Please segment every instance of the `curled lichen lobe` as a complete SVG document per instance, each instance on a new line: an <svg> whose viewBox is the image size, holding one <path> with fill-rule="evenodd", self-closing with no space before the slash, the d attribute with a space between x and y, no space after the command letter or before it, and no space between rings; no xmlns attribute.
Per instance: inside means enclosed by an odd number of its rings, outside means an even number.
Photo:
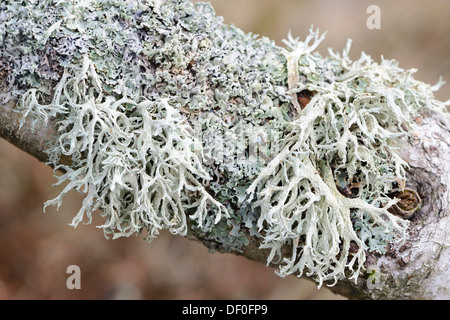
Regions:
<svg viewBox="0 0 450 320"><path fill-rule="evenodd" d="M350 43L341 54L331 52L326 58L314 51L324 37L312 29L304 42L288 36L286 49L276 46L273 42L225 25L208 4L192 4L183 0L157 1L132 0L52 1L6 1L0 3L0 72L8 74L8 93L1 95L0 99L18 99L18 109L37 123L55 119L59 132L48 152L53 166L66 172L57 180L68 183L61 195L46 204L60 204L64 193L76 189L85 195L81 209L72 222L74 226L83 221L90 221L92 213L98 209L106 221L102 227L106 235L125 236L146 231L150 240L163 229L185 236L189 226L208 241L218 243L228 251L241 251L249 236L261 239L261 248L270 248L268 262L280 264L280 275L307 273L319 282L339 280L349 269L355 279L363 267L367 252L383 254L389 242L406 237L407 222L388 211L397 202L389 196L404 183L407 164L396 154L401 142L407 139L414 125L411 120L420 108L443 109L443 104L433 98L433 88L414 79L412 73L399 68L395 61L386 60L376 63L364 53L356 62L349 58ZM61 156L71 159L71 167L59 163Z"/></svg>

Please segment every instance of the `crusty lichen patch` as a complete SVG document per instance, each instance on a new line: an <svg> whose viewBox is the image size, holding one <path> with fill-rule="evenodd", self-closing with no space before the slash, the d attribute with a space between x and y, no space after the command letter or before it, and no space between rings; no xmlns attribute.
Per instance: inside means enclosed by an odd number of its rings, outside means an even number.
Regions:
<svg viewBox="0 0 450 320"><path fill-rule="evenodd" d="M221 244L225 250L238 251L248 244L247 234L261 238L261 247L270 249L269 262L279 262L279 275L306 274L321 283L335 284L349 269L356 280L363 266L367 251L383 254L388 242L404 240L408 223L387 210L398 200L389 198L390 191L404 186L406 164L395 152L412 131L414 118L420 108L444 110L445 105L433 98L433 87L413 79L413 71L400 69L395 61L385 60L377 63L363 53L357 62L348 58L349 44L341 54L331 52L326 58L313 51L324 37L312 31L304 42L288 36L287 49L278 47L272 42L224 25L208 4L193 4L184 0L156 1L125 0L59 1L7 1L0 3L0 60L9 67L10 98L18 99L18 110L38 124L52 119L57 121L58 134L48 152L54 167L66 170L58 180L67 184L61 195L45 204L60 204L65 193L74 189L86 194L81 208L71 225L89 221L97 209L106 221L101 227L106 235L125 236L145 231L150 241L163 229L185 236L189 224L205 238ZM296 102L297 95L306 90L312 95L307 104ZM58 160L63 156L72 158L72 167L60 165ZM290 248L291 256L281 255L281 248ZM351 182L358 186L349 191Z"/></svg>

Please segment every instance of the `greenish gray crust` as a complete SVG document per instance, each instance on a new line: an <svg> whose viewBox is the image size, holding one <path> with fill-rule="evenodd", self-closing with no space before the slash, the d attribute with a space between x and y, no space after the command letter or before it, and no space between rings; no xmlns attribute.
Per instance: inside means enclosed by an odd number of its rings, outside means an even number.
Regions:
<svg viewBox="0 0 450 320"><path fill-rule="evenodd" d="M35 123L56 122L58 133L48 152L51 166L66 172L57 181L67 184L60 196L44 205L60 205L64 194L75 189L85 195L82 206L71 224L89 223L96 209L106 220L101 227L106 236L120 237L143 232L150 241L164 228L175 234L186 235L189 225L205 239L219 243L225 251L242 252L252 236L261 239L261 249L270 251L267 263L278 263L280 276L306 274L318 282L332 285L347 275L356 281L363 268L367 253L385 254L387 243L405 240L408 222L392 214L388 209L398 201L389 197L390 191L404 187L407 164L397 155L397 149L411 133L418 110L425 108L444 112L445 104L434 99L433 91L439 89L413 79L414 70L403 70L393 61L383 59L379 64L363 53L358 61L351 61L348 55L350 42L341 54L330 51L326 58L313 51L324 37L311 30L305 41L287 37L285 50L272 42L225 25L208 4L193 4L184 0L169 0L15 1L5 0L0 5L0 69L7 79L8 91L0 96L1 101L18 100L18 112ZM296 95L306 91L313 95L307 106L300 106ZM358 182L358 188L345 196L338 186ZM71 158L71 166L60 164L61 157Z"/></svg>

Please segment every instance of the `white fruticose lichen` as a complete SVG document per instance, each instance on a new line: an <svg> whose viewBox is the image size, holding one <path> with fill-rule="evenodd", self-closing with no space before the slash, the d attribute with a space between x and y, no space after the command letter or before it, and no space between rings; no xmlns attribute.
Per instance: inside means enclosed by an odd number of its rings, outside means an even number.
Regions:
<svg viewBox="0 0 450 320"><path fill-rule="evenodd" d="M60 204L63 194L72 189L81 190L87 194L80 211L71 224L75 226L83 220L85 212L91 218L91 211L101 208L107 221L102 227L108 233L114 233L115 237L140 232L143 227L147 228L150 238L157 234L160 229L165 228L176 234L186 234L187 228L185 211L192 208L193 212L190 217L201 226L208 214L209 204L216 206L215 222L220 221L222 212L226 214L227 210L207 192L203 186L205 182L210 179L202 164L201 144L194 138L194 131L177 110L170 106L167 99L135 101L125 98L117 99L110 96L103 97L94 66L85 55L82 69L68 78L65 74L56 88L52 104L57 105L67 104L71 106L70 111L58 124L60 133L56 146L58 153L76 159L76 169L63 165L57 165L55 169L62 169L67 172L57 179L61 181L71 180L62 193L55 199L45 204ZM125 115L127 110L133 110L128 116Z"/></svg>
<svg viewBox="0 0 450 320"><path fill-rule="evenodd" d="M261 247L270 249L268 261L280 263L279 275L309 275L321 283L332 285L349 271L355 281L364 266L367 252L384 255L388 242L405 240L408 222L392 214L389 209L397 200L390 195L392 190L404 187L407 164L397 155L397 150L412 131L415 117L421 108L444 111L445 104L434 99L433 92L437 89L412 78L413 70L402 70L395 61L386 60L376 63L364 53L358 61L350 61L350 41L342 54L331 52L324 58L314 51L324 37L317 31L311 31L304 42L289 36L284 50L267 39L247 34L232 26L226 26L207 4L193 4L184 0L155 1L135 0L93 0L88 2L47 0L37 2L5 0L0 5L0 65L8 74L9 93L0 99L17 99L19 111L37 124L55 119L59 133L48 150L52 166L65 172L57 181L68 184L57 198L46 203L60 205L64 194L76 189L85 195L81 208L71 225L88 222L97 209L106 220L102 227L106 235L125 236L146 231L150 241L164 228L184 236L190 227L204 238L218 243L224 250L239 251L248 243L248 236L261 238ZM308 91L308 104L300 104L296 98ZM62 156L72 159L70 166L58 163ZM291 249L289 256L281 249ZM351 191L342 192L341 185Z"/></svg>
<svg viewBox="0 0 450 320"><path fill-rule="evenodd" d="M356 278L365 260L363 248L380 252L380 244L386 246L385 238L380 233L404 239L408 223L387 211L396 201L388 196L390 190L404 184L406 163L396 154L400 139L405 137L419 108L424 106L443 110L443 104L433 100L430 88L416 89L421 83L412 79L411 73L398 68L396 62L383 60L381 65L375 63L367 56L363 54L360 60L352 63L348 56L350 42L342 56L330 52L331 58L324 59L318 55L308 55L308 49L303 42L290 38L288 44L296 51L306 52L299 59L299 66L287 73L305 75L312 80L297 84L297 92L305 90L316 93L297 119L291 122L280 153L263 169L246 191L256 197L253 206L260 206L259 228L265 230L262 247L271 249L270 260L288 244L292 244L292 258L283 258L283 265L280 270L281 275L306 272L320 283L330 280L337 281L346 268L355 269L352 277ZM335 179L342 175L359 181L358 195L355 199L346 197L339 192ZM372 233L367 245L368 233L357 234L368 217L372 220ZM348 255L352 241L360 248L356 253ZM323 69L330 69L338 71L328 75ZM316 37L313 47L319 39L317 33L310 33ZM356 220L357 229L351 219Z"/></svg>

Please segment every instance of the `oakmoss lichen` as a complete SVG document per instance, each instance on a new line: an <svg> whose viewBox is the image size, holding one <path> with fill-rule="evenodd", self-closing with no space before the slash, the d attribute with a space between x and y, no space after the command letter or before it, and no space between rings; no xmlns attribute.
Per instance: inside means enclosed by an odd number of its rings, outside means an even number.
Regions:
<svg viewBox="0 0 450 320"><path fill-rule="evenodd" d="M106 221L101 227L106 235L125 236L146 231L149 241L163 229L185 236L189 225L230 251L240 251L248 242L246 234L261 238L261 248L271 249L268 261L280 263L279 275L306 274L317 280L320 286L325 280L332 285L350 271L355 280L363 267L367 250L383 254L387 243L405 239L408 222L387 211L398 200L389 198L390 191L404 186L406 164L395 152L412 130L419 109L445 110L445 105L433 98L436 88L413 79L413 70L402 70L395 61L386 60L376 63L364 53L358 61L351 61L348 55L350 41L342 54L331 52L326 58L313 51L324 37L312 30L304 42L288 36L286 49L278 47L272 42L225 25L208 4L193 4L184 0L93 0L87 1L65 0L5 0L0 5L0 66L8 68L10 91L0 96L2 100L18 99L18 110L38 123L57 120L58 134L48 152L53 166L66 172L57 180L68 183L59 197L45 204L60 204L64 194L73 189L86 194L81 209L72 222L74 226L90 218L97 208ZM337 185L353 182L359 184L355 192L343 195ZM297 102L297 95L306 91L312 94L307 104ZM70 167L58 163L62 155L73 159ZM290 248L291 256L281 255L282 248Z"/></svg>

